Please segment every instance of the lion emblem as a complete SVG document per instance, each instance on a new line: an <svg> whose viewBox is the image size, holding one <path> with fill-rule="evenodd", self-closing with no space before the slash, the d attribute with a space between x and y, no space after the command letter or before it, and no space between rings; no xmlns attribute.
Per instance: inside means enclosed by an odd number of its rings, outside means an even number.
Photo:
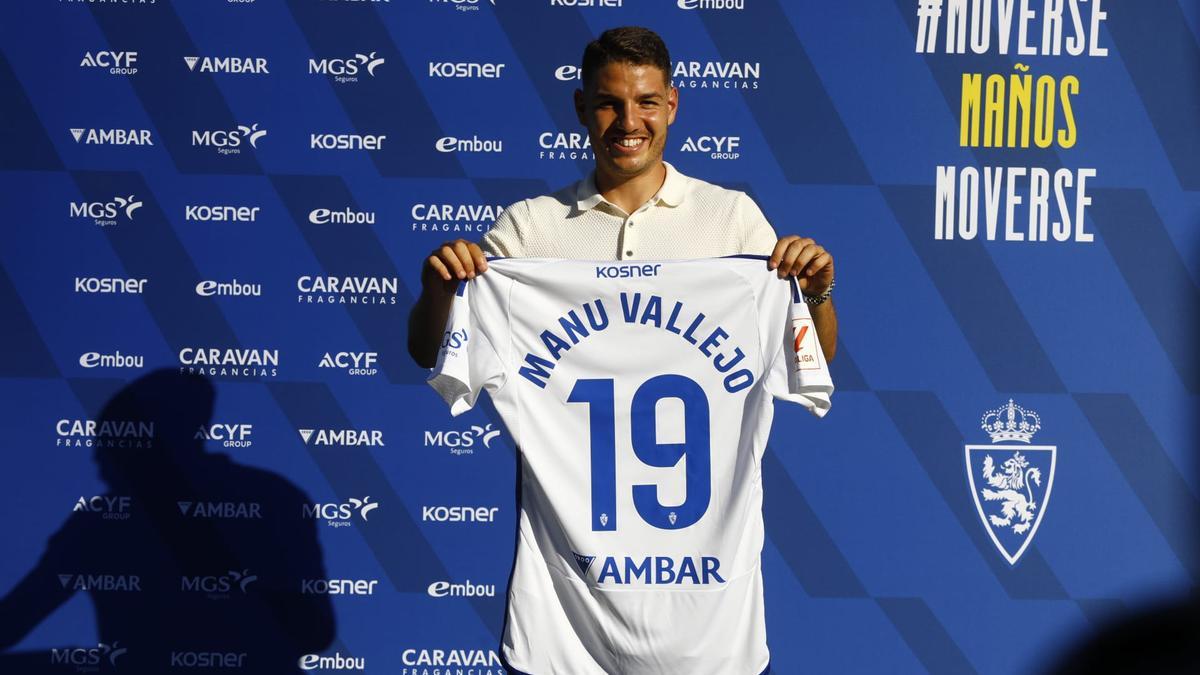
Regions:
<svg viewBox="0 0 1200 675"><path fill-rule="evenodd" d="M993 458L989 455L985 457L982 472L989 485L996 490L985 488L980 492L986 501L1004 501L1001 510L1003 518L993 514L988 517L993 526L1000 527L1010 527L1015 534L1024 534L1031 528L1037 506L1028 483L1041 487L1041 471L1035 467L1030 467L1027 459L1018 452L1003 463L1001 472L996 472Z"/></svg>

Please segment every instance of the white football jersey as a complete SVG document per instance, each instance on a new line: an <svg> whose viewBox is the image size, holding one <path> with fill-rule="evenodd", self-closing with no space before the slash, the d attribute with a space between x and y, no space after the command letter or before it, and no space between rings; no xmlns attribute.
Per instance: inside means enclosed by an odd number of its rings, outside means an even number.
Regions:
<svg viewBox="0 0 1200 675"><path fill-rule="evenodd" d="M459 287L431 383L457 415L471 408L485 388L520 450L522 478L517 556L509 590L503 653L513 667L530 674L683 674L758 675L768 664L760 560L764 536L760 464L773 417L773 397L799 403L820 417L828 410L833 387L809 312L791 281L778 279L759 255L712 259L608 262L527 258L490 260L488 272Z"/></svg>

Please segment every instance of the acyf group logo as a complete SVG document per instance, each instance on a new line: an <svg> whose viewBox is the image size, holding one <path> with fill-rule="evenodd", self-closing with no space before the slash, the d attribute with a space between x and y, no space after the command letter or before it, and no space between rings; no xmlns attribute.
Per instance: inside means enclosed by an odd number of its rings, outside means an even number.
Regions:
<svg viewBox="0 0 1200 675"><path fill-rule="evenodd" d="M1031 437L1041 428L1040 417L1034 412L1023 408L1010 399L1007 404L984 414L980 426L992 439L993 445L965 445L968 478L976 509L990 538L1009 565L1015 565L1029 546L1045 513L1055 474L1057 446L1030 446Z"/></svg>

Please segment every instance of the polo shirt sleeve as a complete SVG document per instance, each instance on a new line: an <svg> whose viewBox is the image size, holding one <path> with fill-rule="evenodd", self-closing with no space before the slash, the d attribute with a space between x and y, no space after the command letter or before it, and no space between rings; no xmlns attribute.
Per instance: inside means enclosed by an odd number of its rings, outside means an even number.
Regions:
<svg viewBox="0 0 1200 675"><path fill-rule="evenodd" d="M739 192L735 209L738 224L741 234L741 254L771 255L778 240L777 234L759 207L749 195Z"/></svg>
<svg viewBox="0 0 1200 675"><path fill-rule="evenodd" d="M487 233L485 233L479 244L485 254L494 257L524 257L520 239L519 212L528 215L529 209L527 201L521 201L513 204L503 210Z"/></svg>

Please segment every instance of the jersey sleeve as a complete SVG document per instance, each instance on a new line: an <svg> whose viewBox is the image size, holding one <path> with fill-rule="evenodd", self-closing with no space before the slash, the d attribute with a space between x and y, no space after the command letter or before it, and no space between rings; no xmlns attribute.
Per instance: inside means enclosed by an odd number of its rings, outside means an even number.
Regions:
<svg viewBox="0 0 1200 675"><path fill-rule="evenodd" d="M474 407L481 390L486 389L494 395L505 383L507 378L502 359L496 348L496 335L507 335L507 313L500 290L505 280L492 270L471 281L460 283L450 312L435 368L427 381L442 397L450 407L451 415L456 416Z"/></svg>
<svg viewBox="0 0 1200 675"><path fill-rule="evenodd" d="M823 417L829 410L834 388L808 306L804 301L794 280L789 279L787 286L787 307L785 311L777 302L766 310L770 313L764 320L766 330L776 335L776 348L768 353L766 388L775 398L800 404L818 417ZM786 311L786 322L782 320Z"/></svg>

